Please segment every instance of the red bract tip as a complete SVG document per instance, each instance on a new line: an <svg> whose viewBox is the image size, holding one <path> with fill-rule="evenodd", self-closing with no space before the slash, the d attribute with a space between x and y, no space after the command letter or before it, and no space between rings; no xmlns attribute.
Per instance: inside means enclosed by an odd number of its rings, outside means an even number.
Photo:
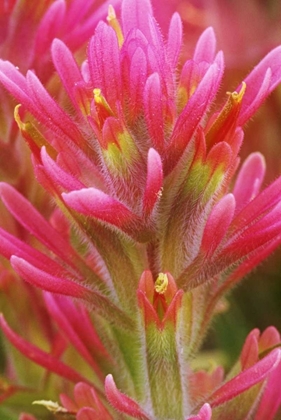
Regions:
<svg viewBox="0 0 281 420"><path fill-rule="evenodd" d="M126 414L136 419L143 420L152 420L152 418L145 413L141 408L135 401L119 391L116 386L112 375L107 375L105 382L105 388L106 396L111 405L115 408L118 412Z"/></svg>
<svg viewBox="0 0 281 420"><path fill-rule="evenodd" d="M149 216L152 212L156 204L161 198L163 182L163 175L162 164L161 159L159 155L155 150L151 148L148 153L147 164L147 178L146 183L143 200L143 211L145 216Z"/></svg>
<svg viewBox="0 0 281 420"><path fill-rule="evenodd" d="M241 168L238 174L233 190L233 194L236 200L236 214L251 201L257 196L260 190L261 185L263 181L265 173L265 161L263 156L259 153L253 153L246 159Z"/></svg>
<svg viewBox="0 0 281 420"><path fill-rule="evenodd" d="M212 416L212 411L210 405L207 403L205 403L200 410L197 416L191 416L186 419L187 420L210 420Z"/></svg>
<svg viewBox="0 0 281 420"><path fill-rule="evenodd" d="M214 253L226 234L229 227L231 223L234 214L235 206L235 200L233 194L228 194L221 199L214 207L207 221L203 235L201 246L204 253L209 257Z"/></svg>
<svg viewBox="0 0 281 420"><path fill-rule="evenodd" d="M140 217L131 212L131 210L119 201L106 194L98 189L92 187L66 193L62 193L62 197L66 204L78 212L86 216L95 218L101 221L120 229L129 235L138 233L137 230L141 231L143 227L143 222Z"/></svg>
<svg viewBox="0 0 281 420"><path fill-rule="evenodd" d="M245 95L242 102L242 107L238 121L241 126L252 116L261 105L270 93L274 90L281 80L280 70L281 52L281 47L279 46L267 54L263 59L246 78L245 81L247 88Z"/></svg>
<svg viewBox="0 0 281 420"><path fill-rule="evenodd" d="M213 408L224 403L242 393L251 387L260 382L266 379L272 371L274 371L279 364L281 360L281 349L275 349L268 355L249 368L248 368L240 373L232 379L227 382L211 395L209 400Z"/></svg>

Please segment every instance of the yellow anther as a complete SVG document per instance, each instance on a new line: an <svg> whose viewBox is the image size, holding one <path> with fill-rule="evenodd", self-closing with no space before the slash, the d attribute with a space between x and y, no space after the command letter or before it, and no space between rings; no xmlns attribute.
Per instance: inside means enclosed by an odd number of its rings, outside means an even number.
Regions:
<svg viewBox="0 0 281 420"><path fill-rule="evenodd" d="M108 9L108 13L107 20L109 23L113 20L116 19L116 15L114 7L111 5L109 5Z"/></svg>
<svg viewBox="0 0 281 420"><path fill-rule="evenodd" d="M121 27L117 18L116 19L116 14L114 9L112 5L109 5L108 9L108 13L107 20L109 24L114 30L117 36L119 48L123 45L124 39L124 38Z"/></svg>
<svg viewBox="0 0 281 420"><path fill-rule="evenodd" d="M35 150L33 146L35 146L39 154L41 149L44 145L48 154L54 161L57 156L57 152L46 140L37 128L28 120L25 124L21 119L19 111L21 104L18 104L14 110L14 118L23 136L27 141L28 145L31 147L33 154Z"/></svg>
<svg viewBox="0 0 281 420"><path fill-rule="evenodd" d="M166 292L168 285L168 278L167 274L163 273L159 273L159 274L156 280L154 287L155 291L160 294L164 294Z"/></svg>
<svg viewBox="0 0 281 420"><path fill-rule="evenodd" d="M101 89L97 88L93 89L93 91L95 104L104 109L109 115L113 115L112 108L111 110L110 106L101 92Z"/></svg>
<svg viewBox="0 0 281 420"><path fill-rule="evenodd" d="M206 135L206 142L210 149L214 144L224 140L228 133L229 133L234 129L237 124L237 119L238 119L242 104L242 100L245 93L246 87L246 83L242 82L241 88L239 92L227 92L228 98L223 108L220 112L216 119L213 123Z"/></svg>
<svg viewBox="0 0 281 420"><path fill-rule="evenodd" d="M102 95L101 94L101 89L96 88L93 90L94 98L95 102L101 104L103 103L103 99L104 99Z"/></svg>
<svg viewBox="0 0 281 420"><path fill-rule="evenodd" d="M96 122L100 127L101 128L104 124L107 118L113 116L114 114L110 106L101 92L101 89L97 88L96 87L93 91L95 107L95 113L93 110L93 117L95 118Z"/></svg>
<svg viewBox="0 0 281 420"><path fill-rule="evenodd" d="M243 80L241 88L239 92L233 91L235 92L227 92L227 93L230 97L230 98L234 103L238 103L241 102L243 97L245 93L246 88L246 84Z"/></svg>

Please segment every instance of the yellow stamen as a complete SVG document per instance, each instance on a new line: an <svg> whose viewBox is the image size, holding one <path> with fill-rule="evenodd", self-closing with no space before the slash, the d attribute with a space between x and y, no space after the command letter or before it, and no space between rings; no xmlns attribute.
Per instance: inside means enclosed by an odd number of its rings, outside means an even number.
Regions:
<svg viewBox="0 0 281 420"><path fill-rule="evenodd" d="M38 147L38 152L44 145L46 148L46 150L50 157L54 160L55 160L57 156L57 152L45 139L38 129L29 121L25 123L22 121L20 115L19 110L21 106L21 104L19 104L15 107L14 112L14 118L23 136L27 141L30 147L32 143Z"/></svg>
<svg viewBox="0 0 281 420"><path fill-rule="evenodd" d="M107 118L114 115L114 114L110 106L101 92L101 89L97 88L93 90L95 106L97 114L97 121L101 127L102 127L104 123Z"/></svg>
<svg viewBox="0 0 281 420"><path fill-rule="evenodd" d="M31 404L35 405L39 405L43 406L51 412L55 414L66 414L67 412L67 410L59 405L57 402L50 401L44 400L36 401L35 401Z"/></svg>
<svg viewBox="0 0 281 420"><path fill-rule="evenodd" d="M114 9L112 5L109 5L108 12L107 20L109 24L114 30L117 36L119 48L121 48L123 44L124 40L124 38L121 27L117 18L116 19L116 14Z"/></svg>
<svg viewBox="0 0 281 420"><path fill-rule="evenodd" d="M154 287L155 291L160 294L164 294L166 292L168 285L168 278L167 274L163 273L159 273L159 274L156 280Z"/></svg>
<svg viewBox="0 0 281 420"><path fill-rule="evenodd" d="M104 97L101 93L101 89L97 88L95 88L94 90L93 88L94 99L96 104L99 104L104 106L104 108L110 109L110 108L107 102Z"/></svg>
<svg viewBox="0 0 281 420"><path fill-rule="evenodd" d="M245 93L246 88L246 84L243 80L241 88L239 92L233 91L235 92L227 92L227 93L230 97L231 100L236 104L241 102L243 97Z"/></svg>
<svg viewBox="0 0 281 420"><path fill-rule="evenodd" d="M228 98L223 108L212 125L209 129L206 135L206 142L210 149L214 144L224 140L228 133L235 127L240 111L244 94L246 89L246 83L242 82L241 88L239 92L227 92Z"/></svg>

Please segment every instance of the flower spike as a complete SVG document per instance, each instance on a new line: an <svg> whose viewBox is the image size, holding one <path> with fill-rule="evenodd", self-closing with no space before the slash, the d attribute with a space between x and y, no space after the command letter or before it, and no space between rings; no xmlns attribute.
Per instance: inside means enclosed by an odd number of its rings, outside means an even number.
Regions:
<svg viewBox="0 0 281 420"><path fill-rule="evenodd" d="M153 14L156 0L121 0L86 2L82 0L11 1L1 5L0 55L13 62L0 60L1 108L0 169L1 173L0 194L0 297L3 311L8 311L11 328L2 316L0 324L6 338L29 359L45 368L43 382L35 368L31 380L54 391L62 388L61 405L42 399L39 403L60 416L85 420L112 420L116 418L192 420L229 419L277 420L281 405L279 380L281 363L280 334L273 328L250 331L237 363L225 377L222 365L207 369L201 364L205 354L198 353L213 316L227 309L225 293L281 243L281 176L263 190L262 183L266 178L264 157L254 152L240 165L240 151L244 137L243 126L281 80L281 46L272 50L226 99L222 107L218 102L224 72L229 72L222 51L217 52L215 31L209 27L201 35L192 54L183 45L183 25L179 14L174 12L165 37ZM13 357L12 350L2 359L1 372L8 378L0 386L3 390L1 398L9 406L8 396L28 389L13 384L24 382L19 357ZM50 353L30 344L42 338ZM73 398L68 396L68 382L74 383ZM14 105L6 90L20 103L13 114ZM192 9L191 17L208 11ZM57 373L54 390L52 380L50 372ZM21 141L19 134L25 139L28 149ZM195 31L202 20L196 19ZM169 7L163 1L160 9ZM21 330L25 338L14 332Z"/></svg>

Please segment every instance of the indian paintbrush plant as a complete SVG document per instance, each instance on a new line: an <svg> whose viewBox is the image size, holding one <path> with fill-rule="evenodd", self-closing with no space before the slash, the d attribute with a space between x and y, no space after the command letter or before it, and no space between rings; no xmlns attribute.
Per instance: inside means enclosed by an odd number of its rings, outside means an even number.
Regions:
<svg viewBox="0 0 281 420"><path fill-rule="evenodd" d="M6 338L26 357L51 372L74 384L73 393L64 384L61 389L60 403L44 400L36 401L61 418L84 420L140 419L145 420L280 419L281 394L280 389L281 364L280 335L274 327L250 331L236 365L225 375L220 365L210 371L192 370L192 362L198 353L213 316L224 309L224 295L281 243L281 177L264 189L265 162L261 153L253 153L240 165L239 153L243 139L243 127L281 80L281 47L272 50L233 91L225 93L225 104L217 105L216 98L224 73L223 52L216 52L215 32L209 27L199 38L192 57L181 64L182 26L179 14L172 15L167 39L163 39L160 28L154 18L149 0L122 0L120 16L110 5L107 18L100 20L89 43L85 60L78 65L69 47L60 39L54 39L51 46L52 62L64 90L54 99L32 69L25 75L9 61L0 61L0 81L17 102L14 115L22 136L30 148L34 174L53 204L45 215L17 187L3 181L0 185L0 197L9 214L1 218L0 252L11 264L3 263L3 275L18 276L43 291L39 296L42 328L49 331L49 350L41 348L24 337L1 316L1 327ZM76 350L84 366L64 355L70 347ZM6 388L5 398L22 389L15 381ZM21 420L34 419L31 414L21 414Z"/></svg>

